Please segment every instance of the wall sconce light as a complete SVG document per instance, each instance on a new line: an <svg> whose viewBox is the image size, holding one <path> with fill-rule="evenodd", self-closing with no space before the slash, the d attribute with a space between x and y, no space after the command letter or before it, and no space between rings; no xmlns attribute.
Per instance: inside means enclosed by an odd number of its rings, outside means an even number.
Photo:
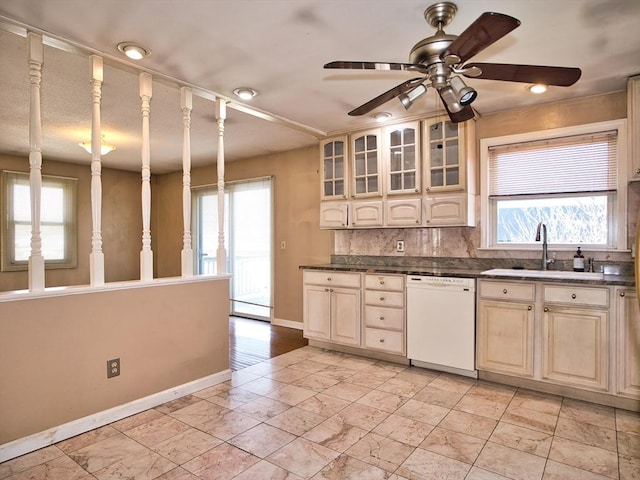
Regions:
<svg viewBox="0 0 640 480"><path fill-rule="evenodd" d="M101 156L107 155L110 152L117 148L113 145L106 143L102 135L100 152ZM90 154L92 154L92 146L91 142L82 142L78 144Z"/></svg>
<svg viewBox="0 0 640 480"><path fill-rule="evenodd" d="M241 99L246 101L250 100L256 96L257 96L257 92L253 89L248 87L241 87L233 90L233 93Z"/></svg>
<svg viewBox="0 0 640 480"><path fill-rule="evenodd" d="M404 108L408 110L415 101L417 99L424 94L427 90L427 86L423 84L420 84L405 94L400 94L398 97Z"/></svg>
<svg viewBox="0 0 640 480"><path fill-rule="evenodd" d="M150 52L150 51L136 44L129 42L122 42L117 45L118 50L123 53L129 58L135 60L140 60L147 56Z"/></svg>

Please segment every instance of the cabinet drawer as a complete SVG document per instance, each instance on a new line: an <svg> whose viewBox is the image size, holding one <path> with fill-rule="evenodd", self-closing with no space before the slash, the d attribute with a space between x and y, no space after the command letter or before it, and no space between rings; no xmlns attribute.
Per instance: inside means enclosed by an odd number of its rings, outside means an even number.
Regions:
<svg viewBox="0 0 640 480"><path fill-rule="evenodd" d="M358 273L348 273L331 271L327 270L328 271L304 271L303 278L305 284L312 284L332 286L338 286L350 288L359 288L361 284L361 275Z"/></svg>
<svg viewBox="0 0 640 480"><path fill-rule="evenodd" d="M479 294L481 298L486 298L521 301L535 301L535 285L533 284L506 282L499 282L479 281Z"/></svg>
<svg viewBox="0 0 640 480"><path fill-rule="evenodd" d="M365 325L369 327L374 327L384 329L403 330L404 324L404 309L394 308L389 308L367 305L365 308Z"/></svg>
<svg viewBox="0 0 640 480"><path fill-rule="evenodd" d="M367 274L365 277L365 288L369 289L373 289L395 291L404 291L404 276L394 275L377 275Z"/></svg>
<svg viewBox="0 0 640 480"><path fill-rule="evenodd" d="M545 303L551 303L605 307L609 306L609 288L580 287L543 285L543 299Z"/></svg>
<svg viewBox="0 0 640 480"><path fill-rule="evenodd" d="M368 305L375 305L391 307L404 307L404 292L394 292L370 290L365 290L365 303Z"/></svg>
<svg viewBox="0 0 640 480"><path fill-rule="evenodd" d="M365 328L365 347L370 349L381 350L392 353L399 354L405 354L404 341L404 332L399 332L370 328Z"/></svg>

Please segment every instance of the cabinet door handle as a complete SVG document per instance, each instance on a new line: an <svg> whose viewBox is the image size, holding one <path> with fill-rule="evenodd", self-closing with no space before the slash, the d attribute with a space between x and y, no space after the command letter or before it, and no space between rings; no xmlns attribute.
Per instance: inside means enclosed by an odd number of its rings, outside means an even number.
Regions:
<svg viewBox="0 0 640 480"><path fill-rule="evenodd" d="M544 310L544 312L549 312L549 308L547 307L545 307Z"/></svg>
<svg viewBox="0 0 640 480"><path fill-rule="evenodd" d="M385 316L384 318L384 316L380 316L380 320L383 321L384 321Z"/></svg>
<svg viewBox="0 0 640 480"><path fill-rule="evenodd" d="M324 291L326 292L330 292L330 289L329 288L325 288Z"/></svg>
<svg viewBox="0 0 640 480"><path fill-rule="evenodd" d="M327 277L327 281L331 281L333 279L331 277Z"/></svg>
<svg viewBox="0 0 640 480"><path fill-rule="evenodd" d="M382 338L378 341L381 343L384 343L384 338Z"/></svg>
<svg viewBox="0 0 640 480"><path fill-rule="evenodd" d="M507 294L508 292L508 290L507 289L503 289L503 294Z"/></svg>
<svg viewBox="0 0 640 480"><path fill-rule="evenodd" d="M380 297L380 301L384 301L386 299L384 297Z"/></svg>
<svg viewBox="0 0 640 480"><path fill-rule="evenodd" d="M577 297L575 293L571 295L572 300L573 299L577 299L575 298Z"/></svg>
<svg viewBox="0 0 640 480"><path fill-rule="evenodd" d="M380 285L384 285L384 280L380 280L379 284L380 282Z"/></svg>
<svg viewBox="0 0 640 480"><path fill-rule="evenodd" d="M528 307L529 312L530 311L531 311L533 307L530 305Z"/></svg>
<svg viewBox="0 0 640 480"><path fill-rule="evenodd" d="M620 297L624 297L625 296L625 292L623 291L622 291L619 293Z"/></svg>

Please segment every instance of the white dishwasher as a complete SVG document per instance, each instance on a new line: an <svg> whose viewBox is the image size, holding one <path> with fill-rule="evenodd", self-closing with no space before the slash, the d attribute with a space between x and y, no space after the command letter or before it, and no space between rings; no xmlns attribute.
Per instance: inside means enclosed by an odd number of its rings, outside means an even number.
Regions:
<svg viewBox="0 0 640 480"><path fill-rule="evenodd" d="M475 366L475 278L466 278L408 275L406 284L407 292L407 355L413 365L478 378Z"/></svg>

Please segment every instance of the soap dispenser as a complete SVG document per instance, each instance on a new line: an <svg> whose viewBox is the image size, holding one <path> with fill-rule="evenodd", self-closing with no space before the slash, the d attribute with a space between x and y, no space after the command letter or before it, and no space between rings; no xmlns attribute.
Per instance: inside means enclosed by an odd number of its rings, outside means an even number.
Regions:
<svg viewBox="0 0 640 480"><path fill-rule="evenodd" d="M581 251L581 247L578 247L573 259L573 270L577 272L584 272L585 270L585 264L584 257Z"/></svg>

